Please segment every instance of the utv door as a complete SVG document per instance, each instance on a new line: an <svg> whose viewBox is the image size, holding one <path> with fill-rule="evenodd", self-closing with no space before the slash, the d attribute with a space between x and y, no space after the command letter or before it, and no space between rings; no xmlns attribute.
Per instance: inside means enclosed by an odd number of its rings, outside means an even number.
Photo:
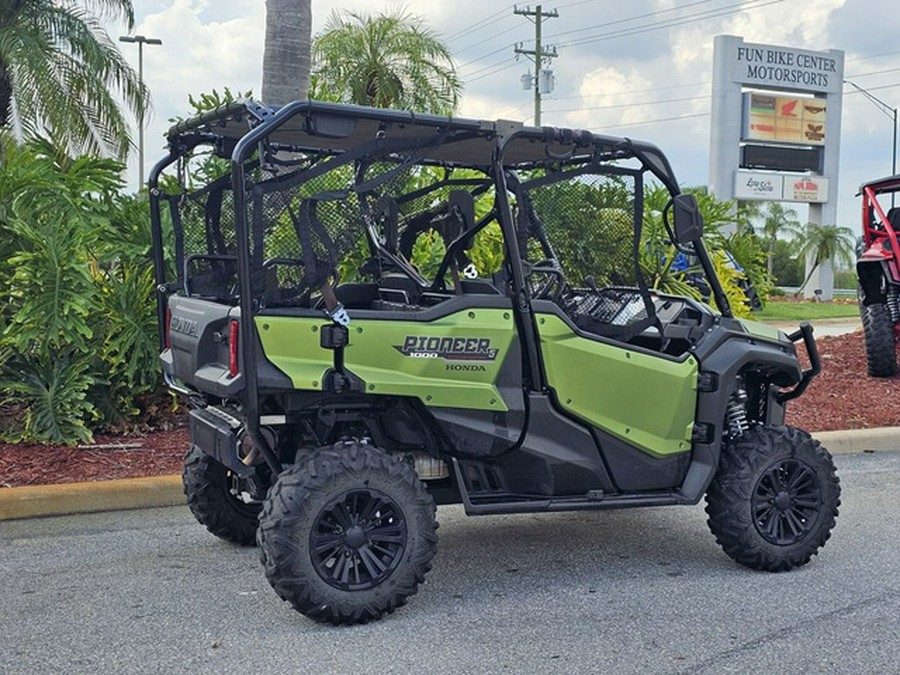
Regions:
<svg viewBox="0 0 900 675"><path fill-rule="evenodd" d="M691 355L675 358L581 333L563 316L556 312L536 314L546 381L556 405L563 413L584 423L591 429L614 483L619 490L632 491L670 489L680 484L688 465L697 397L698 365Z"/></svg>

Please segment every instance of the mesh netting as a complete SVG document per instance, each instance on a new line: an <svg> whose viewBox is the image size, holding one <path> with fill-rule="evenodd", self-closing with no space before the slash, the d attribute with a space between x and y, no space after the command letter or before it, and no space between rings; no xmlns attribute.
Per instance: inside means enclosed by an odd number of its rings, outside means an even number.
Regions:
<svg viewBox="0 0 900 675"><path fill-rule="evenodd" d="M175 237L175 257L178 285L191 295L226 301L236 297L238 284L237 273L237 251L234 220L235 215L230 176L224 176L202 189L191 193L167 196Z"/></svg>
<svg viewBox="0 0 900 675"><path fill-rule="evenodd" d="M246 216L249 233L252 294L261 306L308 306L323 283L375 283L391 272L401 272L416 285L426 288L434 282L446 249L457 236L475 225L474 201L491 196L491 182L478 170L454 170L424 164L424 157L445 140L439 133L431 138L401 141L375 141L340 155L304 155L286 152L267 156L266 161L249 163L244 175L248 184ZM230 175L194 193L168 197L175 228L178 283L190 295L235 302L240 296L237 267L234 203ZM382 249L379 256L369 241L378 242ZM461 209L467 213L449 217Z"/></svg>
<svg viewBox="0 0 900 675"><path fill-rule="evenodd" d="M493 181L481 169L438 166L427 161L455 141L437 131L433 136L414 139L375 139L337 155L307 154L269 149L262 161L255 159L244 168L247 193L244 201L251 263L250 293L259 307L315 307L324 284L356 295L340 298L348 307L400 309L441 300L428 293L503 292L504 277L490 278L501 268L504 249L495 209ZM532 297L555 300L584 330L625 339L654 323L653 306L638 264L641 215L641 172L618 166L604 166L588 157L548 171L530 166L508 176ZM176 259L180 284L187 294L234 302L242 295L237 272L236 208L229 175L192 194L169 197L176 237Z"/></svg>
<svg viewBox="0 0 900 675"><path fill-rule="evenodd" d="M548 261L560 269L569 290L558 300L581 328L595 333L626 338L643 330L654 321L653 305L638 263L642 206L636 198L640 191L640 176L629 172L591 173L576 170L535 176L521 183L518 192L519 226L528 262L533 265L536 273L531 281L533 292L540 293L555 281L539 278Z"/></svg>

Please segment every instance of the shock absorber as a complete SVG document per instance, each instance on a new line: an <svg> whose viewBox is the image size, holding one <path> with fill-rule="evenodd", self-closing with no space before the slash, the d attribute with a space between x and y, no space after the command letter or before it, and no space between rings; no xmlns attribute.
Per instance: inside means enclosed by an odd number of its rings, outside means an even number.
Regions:
<svg viewBox="0 0 900 675"><path fill-rule="evenodd" d="M892 284L889 284L887 289L886 298L886 302L892 322L895 324L900 322L900 289L896 286Z"/></svg>
<svg viewBox="0 0 900 675"><path fill-rule="evenodd" d="M740 384L732 394L730 398L726 409L725 422L729 437L734 438L742 436L749 428L749 424L746 411L746 404L748 397L746 390Z"/></svg>

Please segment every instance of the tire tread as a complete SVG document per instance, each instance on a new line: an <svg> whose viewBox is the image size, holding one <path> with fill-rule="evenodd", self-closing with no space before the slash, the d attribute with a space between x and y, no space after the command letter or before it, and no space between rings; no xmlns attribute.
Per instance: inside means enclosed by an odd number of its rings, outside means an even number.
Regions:
<svg viewBox="0 0 900 675"><path fill-rule="evenodd" d="M830 455L824 447L804 431L790 427L775 427L757 426L727 445L720 459L719 469L708 490L706 510L709 527L726 554L742 565L755 569L777 572L790 570L808 563L830 537L840 506L840 484ZM816 473L823 496L823 501L817 522L802 541L786 546L776 546L765 540L757 531L751 511L751 501L757 482L763 471L776 461L792 458L800 459Z"/></svg>

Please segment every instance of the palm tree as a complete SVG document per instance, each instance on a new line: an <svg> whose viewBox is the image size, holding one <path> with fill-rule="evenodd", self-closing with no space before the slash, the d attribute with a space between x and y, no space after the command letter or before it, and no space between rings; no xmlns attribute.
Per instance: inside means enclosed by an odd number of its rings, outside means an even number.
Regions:
<svg viewBox="0 0 900 675"><path fill-rule="evenodd" d="M86 0L78 4L64 0L0 0L0 129L16 121L29 135L48 133L60 147L75 153L113 154L124 159L132 144L125 115L117 100L119 95L141 124L150 101L148 91L121 55L104 28L102 23L109 20L124 20L130 30L135 20L131 0Z"/></svg>
<svg viewBox="0 0 900 675"><path fill-rule="evenodd" d="M266 0L266 30L261 97L265 103L280 105L307 98L310 79L311 0Z"/></svg>
<svg viewBox="0 0 900 675"><path fill-rule="evenodd" d="M315 38L313 44L313 88L315 97L371 106L410 109L439 114L450 114L457 104L463 86L456 74L449 50L421 18L410 15L401 7L389 13L375 16L353 12L332 12L327 21L324 31Z"/></svg>
<svg viewBox="0 0 900 675"><path fill-rule="evenodd" d="M772 277L775 251L775 246L779 233L798 234L801 228L796 211L790 208L786 208L780 202L769 202L759 214L764 218L762 227L764 239L768 244L766 249L767 265L767 273Z"/></svg>
<svg viewBox="0 0 900 675"><path fill-rule="evenodd" d="M823 262L832 260L852 266L855 260L855 233L851 228L834 225L821 225L814 223L808 223L804 232L803 239L798 251L800 257L812 262L809 272L798 290L798 295L809 281L815 271Z"/></svg>

